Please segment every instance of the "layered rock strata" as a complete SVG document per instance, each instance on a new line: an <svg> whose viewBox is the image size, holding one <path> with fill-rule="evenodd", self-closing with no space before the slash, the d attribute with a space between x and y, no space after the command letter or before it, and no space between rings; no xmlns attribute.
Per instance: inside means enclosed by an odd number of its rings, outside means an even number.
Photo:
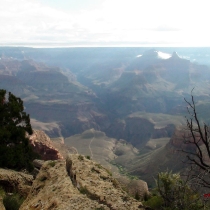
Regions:
<svg viewBox="0 0 210 210"><path fill-rule="evenodd" d="M43 131L39 130L33 130L33 134L30 136L29 137L30 143L34 151L40 155L41 159L46 160L52 160L63 159L63 157L57 149L53 146L51 141L50 139Z"/></svg>

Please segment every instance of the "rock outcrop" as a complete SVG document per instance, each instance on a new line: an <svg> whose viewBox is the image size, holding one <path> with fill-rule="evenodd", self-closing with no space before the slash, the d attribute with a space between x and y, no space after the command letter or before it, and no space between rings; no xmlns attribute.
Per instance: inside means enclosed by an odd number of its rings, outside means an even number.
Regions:
<svg viewBox="0 0 210 210"><path fill-rule="evenodd" d="M27 198L21 206L20 210L27 210L34 209L38 210L45 209L57 209L62 210L66 209L79 210L83 209L90 210L96 209L113 210L127 210L144 209L140 202L128 196L126 192L122 190L118 183L111 175L109 171L108 171L100 165L80 155L71 155L67 157L66 162L61 160L53 161L46 161L41 168L39 173L34 181L30 192Z"/></svg>
<svg viewBox="0 0 210 210"><path fill-rule="evenodd" d="M107 136L112 137L119 139L124 139L130 143L134 146L138 148L141 148L152 136L153 131L154 133L154 124L145 118L132 116L128 116L125 120L117 121L110 125L110 126L106 131Z"/></svg>
<svg viewBox="0 0 210 210"><path fill-rule="evenodd" d="M175 130L173 135L170 140L170 141L167 145L168 148L172 150L176 151L180 150L187 151L195 152L196 148L194 144L186 143L185 141L193 142L193 138L190 132L184 127L180 127ZM200 135L196 134L197 143L198 141L200 146L201 144L201 140L199 143L199 136Z"/></svg>
<svg viewBox="0 0 210 210"><path fill-rule="evenodd" d="M6 192L12 192L16 191L17 192L22 196L26 197L28 194L32 185L33 181L33 176L31 175L20 172L14 171L12 170L0 169L0 184Z"/></svg>
<svg viewBox="0 0 210 210"><path fill-rule="evenodd" d="M63 157L57 149L53 146L51 141L49 137L42 131L38 130L34 130L32 135L29 137L30 143L34 151L40 155L42 160L52 160L63 159Z"/></svg>

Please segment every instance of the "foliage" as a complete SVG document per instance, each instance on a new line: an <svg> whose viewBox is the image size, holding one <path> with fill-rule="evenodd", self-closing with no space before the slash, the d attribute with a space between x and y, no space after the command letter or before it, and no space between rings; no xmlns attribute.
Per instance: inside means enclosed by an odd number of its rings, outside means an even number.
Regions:
<svg viewBox="0 0 210 210"><path fill-rule="evenodd" d="M184 210L210 209L209 202L200 196L205 187L208 191L210 187L210 181L209 177L210 173L210 131L209 127L206 123L202 123L199 118L196 110L196 106L193 95L191 93L191 103L185 99L188 106L187 109L189 114L186 118L186 129L185 134L183 137L185 146L181 151L186 154L187 162L189 166L185 172L185 180L181 179L180 174L173 174L170 172L163 172L159 173L156 182L156 195L151 197L149 200L144 202L144 205L148 205L154 209L173 210L183 209Z"/></svg>
<svg viewBox="0 0 210 210"><path fill-rule="evenodd" d="M191 170L189 174L194 181L194 186L195 184L197 188L202 188L204 187L209 189L210 187L210 181L209 177L210 173L210 133L209 126L205 123L201 123L198 117L198 115L196 111L196 107L193 95L191 95L191 102L190 102L185 99L186 102L188 106L187 108L189 116L188 119L186 116L187 128L187 133L184 137L184 143L188 145L189 150L185 149L181 151L185 153L186 153L187 161L186 161L189 165Z"/></svg>
<svg viewBox="0 0 210 210"><path fill-rule="evenodd" d="M4 197L5 196L5 192L2 186L0 186L0 197Z"/></svg>
<svg viewBox="0 0 210 210"><path fill-rule="evenodd" d="M24 111L23 101L12 94L13 93L6 94L6 90L0 90L0 167L5 167L19 170L25 168L30 171L33 169L32 162L36 155L33 152L29 144L29 141L25 133L32 134L32 130L29 116Z"/></svg>
<svg viewBox="0 0 210 210"><path fill-rule="evenodd" d="M84 157L81 155L79 155L78 158L80 161L84 160Z"/></svg>
<svg viewBox="0 0 210 210"><path fill-rule="evenodd" d="M202 209L203 205L201 200L198 194L196 193L188 186L187 181L182 180L179 174L174 174L171 172L166 171L168 172L163 172L159 173L157 177L156 184L157 190L156 188L157 193L156 202L159 201L158 205L162 204L161 203L161 200L163 201L162 205L162 209L171 209L176 210L181 209L186 210L190 209L195 210ZM158 197L161 198L161 199L158 199Z"/></svg>
<svg viewBox="0 0 210 210"><path fill-rule="evenodd" d="M3 199L3 203L5 207L6 210L18 210L23 202L24 200L24 198L20 196L21 195L14 193L16 194L9 195L5 195Z"/></svg>
<svg viewBox="0 0 210 210"><path fill-rule="evenodd" d="M89 155L87 155L86 158L90 160L91 159Z"/></svg>
<svg viewBox="0 0 210 210"><path fill-rule="evenodd" d="M134 197L135 197L136 200L140 200L140 196L138 192L136 192Z"/></svg>
<svg viewBox="0 0 210 210"><path fill-rule="evenodd" d="M43 181L47 180L47 177L44 175L40 177L39 180L39 181L43 182Z"/></svg>
<svg viewBox="0 0 210 210"><path fill-rule="evenodd" d="M54 162L56 161L50 161L48 164L49 166L54 167L56 163Z"/></svg>
<svg viewBox="0 0 210 210"><path fill-rule="evenodd" d="M88 194L90 193L88 189L87 190L86 186L82 187L79 188L80 193L85 194L89 195Z"/></svg>
<svg viewBox="0 0 210 210"><path fill-rule="evenodd" d="M143 202L144 206L148 206L152 208L153 209L163 209L163 200L161 196L153 195L155 196L153 196L146 201Z"/></svg>

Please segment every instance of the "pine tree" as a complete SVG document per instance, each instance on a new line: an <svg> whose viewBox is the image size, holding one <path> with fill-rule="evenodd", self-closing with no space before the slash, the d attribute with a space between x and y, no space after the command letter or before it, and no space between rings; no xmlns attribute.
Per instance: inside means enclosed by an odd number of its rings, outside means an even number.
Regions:
<svg viewBox="0 0 210 210"><path fill-rule="evenodd" d="M26 136L26 133L32 135L32 128L30 122L30 117L24 111L23 101L19 98L14 95L10 92L7 95L6 90L0 90L0 167L4 167L9 168L20 170L25 168L30 171L33 169L32 161L35 157L35 153L32 150L29 144L29 140Z"/></svg>

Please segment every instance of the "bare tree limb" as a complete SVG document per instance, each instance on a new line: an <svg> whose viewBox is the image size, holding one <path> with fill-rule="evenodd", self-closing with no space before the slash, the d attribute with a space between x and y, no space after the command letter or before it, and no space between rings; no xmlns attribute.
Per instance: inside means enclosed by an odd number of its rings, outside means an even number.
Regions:
<svg viewBox="0 0 210 210"><path fill-rule="evenodd" d="M192 94L193 89L191 92L191 101L189 102L188 100L184 99L187 104L187 111L189 115L189 118L185 117L186 119L186 127L187 135L185 134L183 138L184 140L184 144L187 144L192 145L191 151L190 149L180 150L184 153L186 153L187 163L192 166L197 166L193 168L190 169L194 171L194 172L192 176L195 181L196 179L198 183L203 187L210 187L210 135L209 128L204 122L202 126L202 124L199 119L197 114L195 102L194 98Z"/></svg>

